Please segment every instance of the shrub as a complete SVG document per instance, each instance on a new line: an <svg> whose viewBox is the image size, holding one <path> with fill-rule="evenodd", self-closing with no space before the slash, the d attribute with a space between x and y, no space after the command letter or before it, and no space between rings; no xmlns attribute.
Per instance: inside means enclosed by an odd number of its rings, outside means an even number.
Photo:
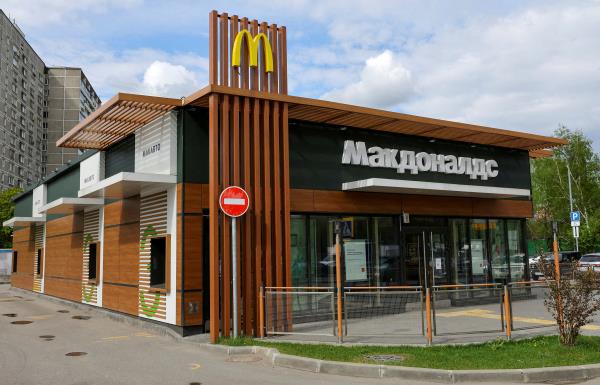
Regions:
<svg viewBox="0 0 600 385"><path fill-rule="evenodd" d="M583 271L578 270L577 262L572 263L573 277L557 277L553 263L546 262L542 257L539 263L540 270L544 275L549 287L549 292L546 297L544 304L557 322L559 332L559 337L561 344L570 346L574 345L582 327L591 322L594 314L600 310L600 274L591 270Z"/></svg>

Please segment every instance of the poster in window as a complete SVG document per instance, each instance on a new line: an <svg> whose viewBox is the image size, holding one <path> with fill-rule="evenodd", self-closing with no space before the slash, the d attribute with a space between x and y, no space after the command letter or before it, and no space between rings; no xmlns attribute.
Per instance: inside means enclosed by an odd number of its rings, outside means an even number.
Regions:
<svg viewBox="0 0 600 385"><path fill-rule="evenodd" d="M471 242L472 269L472 274L479 275L484 274L487 266L487 262L485 261L484 254L484 241L480 239L472 239Z"/></svg>
<svg viewBox="0 0 600 385"><path fill-rule="evenodd" d="M366 250L367 244L366 240L352 240L344 243L345 264L346 274L346 281L362 281L367 280L367 255Z"/></svg>

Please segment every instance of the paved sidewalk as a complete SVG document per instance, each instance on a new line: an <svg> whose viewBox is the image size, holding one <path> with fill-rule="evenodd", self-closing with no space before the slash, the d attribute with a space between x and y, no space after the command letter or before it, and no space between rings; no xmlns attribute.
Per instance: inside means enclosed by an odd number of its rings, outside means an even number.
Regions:
<svg viewBox="0 0 600 385"><path fill-rule="evenodd" d="M193 342L182 342L166 336L110 319L93 310L78 310L71 306L19 291L9 291L8 285L0 285L0 384L7 385L133 384L206 385L253 385L330 384L335 385L372 384L429 384L409 379L395 378L362 378L311 372L272 366L263 358L248 354L228 356ZM71 352L85 352L83 356L65 356ZM600 379L583 383L600 385ZM28 324L18 325L14 321L32 321ZM73 319L72 316L84 316L90 319ZM13 313L14 317L4 316Z"/></svg>

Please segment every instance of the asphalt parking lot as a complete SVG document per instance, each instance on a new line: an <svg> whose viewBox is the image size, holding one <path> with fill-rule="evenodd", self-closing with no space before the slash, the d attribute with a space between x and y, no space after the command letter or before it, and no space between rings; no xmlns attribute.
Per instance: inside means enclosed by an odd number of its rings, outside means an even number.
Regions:
<svg viewBox="0 0 600 385"><path fill-rule="evenodd" d="M412 384L416 382L388 379L365 379L312 373L282 368L275 368L253 356L240 356L234 361L224 355L206 350L198 343L180 341L110 319L93 311L82 311L66 305L17 291L9 290L9 285L0 285L0 385L138 384L180 384L184 385L275 384ZM600 385L600 378L586 383Z"/></svg>

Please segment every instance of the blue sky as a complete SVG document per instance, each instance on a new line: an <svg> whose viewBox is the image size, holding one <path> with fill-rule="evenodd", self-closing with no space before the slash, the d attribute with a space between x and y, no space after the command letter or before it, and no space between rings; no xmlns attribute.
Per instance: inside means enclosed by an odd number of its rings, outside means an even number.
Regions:
<svg viewBox="0 0 600 385"><path fill-rule="evenodd" d="M285 25L288 30L289 93L296 95L334 100L421 115L550 135L559 124L582 130L594 139L596 149L600 149L600 22L600 1L353 1L229 1L57 0L53 1L3 0L1 8L16 20L47 65L81 66L104 101L119 91L178 97L188 95L206 84L208 12L213 9Z"/></svg>

